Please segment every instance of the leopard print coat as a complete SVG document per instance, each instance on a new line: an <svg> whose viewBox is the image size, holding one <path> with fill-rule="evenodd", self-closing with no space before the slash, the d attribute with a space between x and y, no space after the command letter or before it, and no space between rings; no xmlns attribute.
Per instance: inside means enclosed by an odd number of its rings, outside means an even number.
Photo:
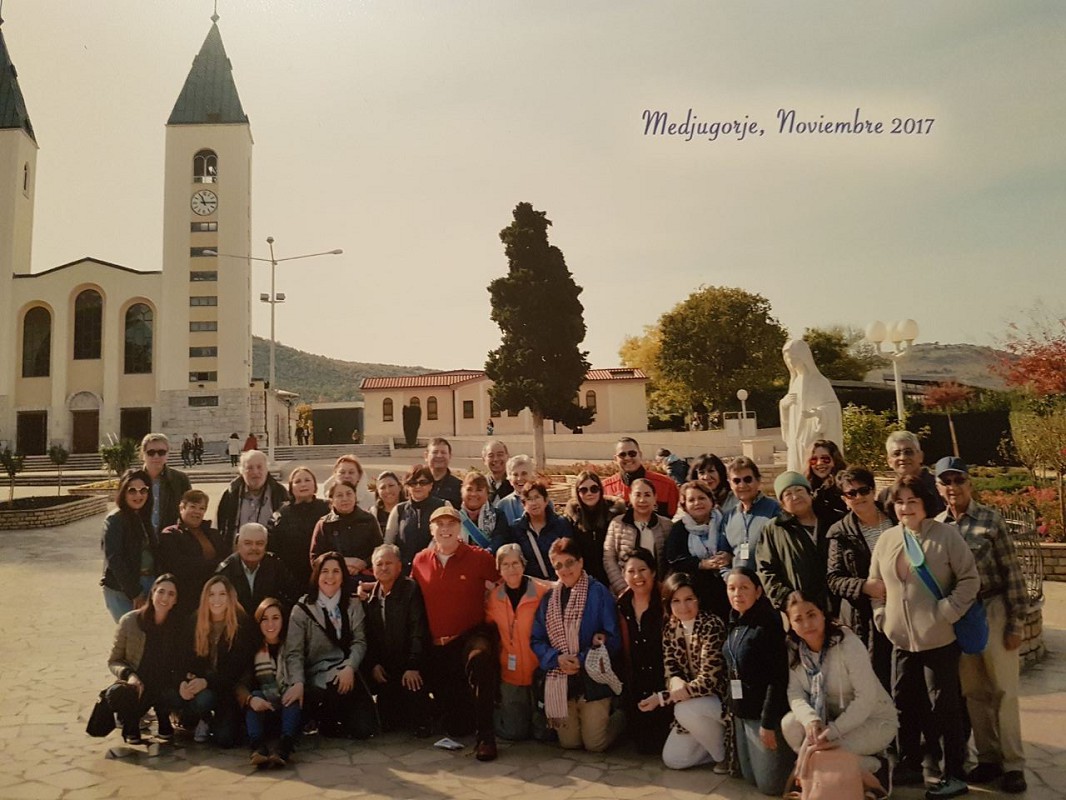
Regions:
<svg viewBox="0 0 1066 800"><path fill-rule="evenodd" d="M665 623L663 633L663 649L666 684L670 687L672 678L678 678L686 683L692 697L716 696L721 700L724 710L727 703L727 672L723 654L726 631L724 624L716 615L703 611L696 618L690 647L686 645L681 623L672 616ZM678 732L687 733L675 720L672 725Z"/></svg>

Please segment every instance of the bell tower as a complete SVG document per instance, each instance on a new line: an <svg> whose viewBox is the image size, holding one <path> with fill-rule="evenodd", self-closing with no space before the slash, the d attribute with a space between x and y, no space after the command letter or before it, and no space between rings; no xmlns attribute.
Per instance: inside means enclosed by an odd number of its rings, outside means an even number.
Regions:
<svg viewBox="0 0 1066 800"><path fill-rule="evenodd" d="M249 430L251 407L251 261L251 160L253 143L248 118L244 113L218 26L217 14L187 77L166 125L162 296L160 302L160 411L169 435L187 435L197 430L206 441L222 441L232 432Z"/></svg>

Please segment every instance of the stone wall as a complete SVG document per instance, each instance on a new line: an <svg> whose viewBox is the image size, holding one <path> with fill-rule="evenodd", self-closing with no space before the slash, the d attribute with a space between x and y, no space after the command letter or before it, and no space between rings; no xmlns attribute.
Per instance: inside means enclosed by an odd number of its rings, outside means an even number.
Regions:
<svg viewBox="0 0 1066 800"><path fill-rule="evenodd" d="M1042 558L1045 580L1052 581L1066 582L1066 544L1060 543L1040 543L1040 550Z"/></svg>
<svg viewBox="0 0 1066 800"><path fill-rule="evenodd" d="M198 389L189 391L160 391L159 404L154 419L161 420L161 431L179 446L184 437L197 431L205 441L205 445L210 452L225 452L225 442L231 433L237 432L242 442L248 434L254 395L259 395L259 412L258 423L252 428L260 432L262 428L262 391L251 389ZM190 407L189 397L208 396L218 396L218 407Z"/></svg>
<svg viewBox="0 0 1066 800"><path fill-rule="evenodd" d="M109 501L107 497L88 497L76 501L53 507L32 510L0 511L0 530L18 530L57 527L88 517L106 513Z"/></svg>

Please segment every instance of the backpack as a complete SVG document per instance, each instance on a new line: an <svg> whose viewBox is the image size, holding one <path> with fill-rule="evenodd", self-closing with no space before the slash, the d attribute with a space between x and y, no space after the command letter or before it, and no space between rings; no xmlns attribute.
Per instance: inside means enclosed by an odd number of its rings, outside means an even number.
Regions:
<svg viewBox="0 0 1066 800"><path fill-rule="evenodd" d="M805 743L802 747L793 775L786 785L785 797L791 800L863 800L865 791L862 772L858 756L841 747L826 749L812 750ZM794 787L796 783L800 786L798 792Z"/></svg>

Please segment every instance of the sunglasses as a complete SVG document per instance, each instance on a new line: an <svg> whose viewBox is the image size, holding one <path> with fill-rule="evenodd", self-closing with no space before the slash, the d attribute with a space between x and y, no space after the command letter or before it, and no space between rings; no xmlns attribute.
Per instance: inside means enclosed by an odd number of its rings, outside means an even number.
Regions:
<svg viewBox="0 0 1066 800"><path fill-rule="evenodd" d="M432 485L432 481L424 479L419 479L412 481L408 482L407 486L418 486L423 487L427 486Z"/></svg>
<svg viewBox="0 0 1066 800"><path fill-rule="evenodd" d="M126 488L126 493L130 495L140 495L144 496L148 494L150 490L146 487L133 487L131 486Z"/></svg>
<svg viewBox="0 0 1066 800"><path fill-rule="evenodd" d="M167 449L146 449L144 453L148 456L165 456L169 453Z"/></svg>
<svg viewBox="0 0 1066 800"><path fill-rule="evenodd" d="M580 495L599 494L601 490L598 486L592 485L594 486L583 486L578 488L577 490Z"/></svg>
<svg viewBox="0 0 1066 800"><path fill-rule="evenodd" d="M755 480L754 476L750 475L746 475L739 477L734 477L730 480L734 485L749 484L753 483Z"/></svg>
<svg viewBox="0 0 1066 800"><path fill-rule="evenodd" d="M966 475L960 475L955 477L949 476L944 476L937 479L939 483L944 486L953 486L951 485L960 486L964 485L969 481Z"/></svg>
<svg viewBox="0 0 1066 800"><path fill-rule="evenodd" d="M863 497L867 496L872 493L873 489L867 486L860 486L858 488L846 491L842 491L843 496L852 499L862 496Z"/></svg>
<svg viewBox="0 0 1066 800"><path fill-rule="evenodd" d="M639 451L635 450L626 450L624 451L620 451L616 453L616 457L621 458L635 458L639 455Z"/></svg>
<svg viewBox="0 0 1066 800"><path fill-rule="evenodd" d="M812 456L809 460L809 465L824 464L829 464L833 462L832 456Z"/></svg>
<svg viewBox="0 0 1066 800"><path fill-rule="evenodd" d="M561 570L568 569L572 567L577 563L577 559L571 558L570 559L556 563L552 564L553 569L557 572Z"/></svg>

